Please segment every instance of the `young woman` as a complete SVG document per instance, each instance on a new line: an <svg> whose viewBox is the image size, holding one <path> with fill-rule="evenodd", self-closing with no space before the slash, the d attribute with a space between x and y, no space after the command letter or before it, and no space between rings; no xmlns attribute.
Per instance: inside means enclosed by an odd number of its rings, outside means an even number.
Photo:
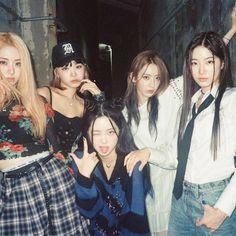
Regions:
<svg viewBox="0 0 236 236"><path fill-rule="evenodd" d="M130 174L134 166L139 161L141 161L140 170L148 161L150 168L150 172L151 182L154 192L153 196L148 195L146 201L149 224L152 235L158 236L167 235L173 185L175 174L175 170L177 162L177 137L180 112L182 101L182 94L183 86L182 77L177 78L169 81L169 75L165 65L161 58L154 51L147 51L139 53L132 63L129 71L128 82L128 86L125 98L126 109L123 111L134 136L135 143L140 150L132 152L126 157L125 163ZM232 26L223 39L226 45L233 36L236 31L236 8L234 7L231 15L232 19Z"/></svg>
<svg viewBox="0 0 236 236"><path fill-rule="evenodd" d="M22 235L26 236L39 235L55 235L59 236L72 235L89 235L86 223L81 217L79 211L75 204L74 183L74 179L69 172L65 164L51 153L49 149L55 152L59 152L53 133L52 118L53 112L37 93L33 75L32 67L28 50L21 38L13 33L0 33L0 116L0 175L1 179L0 184L0 235Z"/></svg>
<svg viewBox="0 0 236 236"><path fill-rule="evenodd" d="M88 104L88 100L82 98L81 94L90 92L93 96L95 100L101 101L105 99L103 91L102 93L95 83L89 79L89 68L81 52L77 43L67 41L60 43L53 48L52 55L52 64L54 72L54 77L51 87L43 87L38 89L39 94L46 98L51 105L55 113L54 120L57 137L63 151L70 153L74 143L76 147L77 142L81 135L82 119L85 109Z"/></svg>
<svg viewBox="0 0 236 236"><path fill-rule="evenodd" d="M124 165L124 157L131 151L136 149L131 134L121 111L121 106L116 102L106 102L97 105L90 110L85 117L85 123L84 129L86 140L84 137L84 153L81 159L74 156L74 159L78 168L76 190L79 208L84 217L89 218L91 223L89 227L91 234L96 236L107 235L125 235L129 236L136 235L149 235L149 230L145 206L145 180L143 172L138 171L138 164L135 168L131 177L128 174Z"/></svg>
<svg viewBox="0 0 236 236"><path fill-rule="evenodd" d="M136 144L141 150L131 152L126 158L127 169L131 174L134 163L142 161L140 168L148 161L150 169L150 178L154 193L153 195L147 194L146 202L149 224L152 235L164 235L167 230L168 223L175 170L177 163L176 157L177 153L177 131L178 115L182 101L182 80L178 78L169 82L169 75L166 66L160 57L153 51L144 51L137 55L133 61L129 70L128 85L125 97L125 109L123 112L130 127Z"/></svg>
<svg viewBox="0 0 236 236"><path fill-rule="evenodd" d="M169 235L179 235L183 236L192 235L225 235L230 236L236 235L236 179L234 162L234 158L236 151L236 90L233 86L231 74L229 53L223 41L217 33L211 32L204 32L195 36L188 46L185 54L184 67L184 95L179 134L178 163L170 220Z"/></svg>

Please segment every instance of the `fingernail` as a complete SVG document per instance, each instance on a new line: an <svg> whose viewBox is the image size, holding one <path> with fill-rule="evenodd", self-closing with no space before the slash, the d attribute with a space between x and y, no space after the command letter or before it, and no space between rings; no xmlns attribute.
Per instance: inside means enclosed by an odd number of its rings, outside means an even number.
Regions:
<svg viewBox="0 0 236 236"><path fill-rule="evenodd" d="M87 138L83 137L83 141L87 140L85 139Z"/></svg>

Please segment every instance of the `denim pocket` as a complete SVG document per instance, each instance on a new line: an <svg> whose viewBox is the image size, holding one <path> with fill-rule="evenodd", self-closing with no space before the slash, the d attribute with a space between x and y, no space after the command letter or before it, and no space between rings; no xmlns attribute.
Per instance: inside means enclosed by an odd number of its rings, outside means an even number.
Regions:
<svg viewBox="0 0 236 236"><path fill-rule="evenodd" d="M220 185L222 186L217 186L207 189L206 188L203 192L202 190L202 204L207 204L211 206L214 206L217 201L220 197L226 186L227 185Z"/></svg>

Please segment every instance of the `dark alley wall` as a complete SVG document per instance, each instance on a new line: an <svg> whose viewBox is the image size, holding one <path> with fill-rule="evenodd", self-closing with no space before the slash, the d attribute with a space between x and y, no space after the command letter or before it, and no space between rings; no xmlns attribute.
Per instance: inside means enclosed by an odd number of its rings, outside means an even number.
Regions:
<svg viewBox="0 0 236 236"><path fill-rule="evenodd" d="M55 45L56 41L56 25L54 17L55 15L55 0L41 0L39 5L38 1L31 0L0 0L0 32L7 31L13 32L22 37L29 49L33 60L33 64L35 71L37 82L39 86L48 84L51 80L52 74L52 70L50 67L51 52L51 48Z"/></svg>
<svg viewBox="0 0 236 236"><path fill-rule="evenodd" d="M122 96L126 88L126 76L130 61L138 51L138 12L133 12L127 9L117 7L106 2L94 0L57 0L57 16L63 24L67 27L68 31L63 33L58 33L58 41L62 41L66 39L73 39L79 42L90 67L93 75L92 79L96 81L100 88L105 91L108 97L115 97ZM109 69L110 64L100 59L99 55L98 46L99 43L110 45L112 50L112 73Z"/></svg>
<svg viewBox="0 0 236 236"><path fill-rule="evenodd" d="M183 55L187 45L195 33L211 30L217 32L223 36L228 30L231 25L231 12L235 3L233 0L186 0L182 1L176 0L145 0L140 12L139 25L140 25L139 32L139 50L148 49L154 49L158 51L160 55L168 65L172 78L182 74ZM229 44L232 62L233 78L236 83L236 75L235 77L236 69L236 37L234 37Z"/></svg>
<svg viewBox="0 0 236 236"><path fill-rule="evenodd" d="M59 32L57 35L58 42L66 40L71 40L75 41L81 45L81 49L88 62L89 65L93 72L96 63L96 59L98 55L98 41L97 34L98 36L97 27L97 23L96 2L93 0L56 0L56 6L57 10L56 14L58 18L67 28L67 32Z"/></svg>

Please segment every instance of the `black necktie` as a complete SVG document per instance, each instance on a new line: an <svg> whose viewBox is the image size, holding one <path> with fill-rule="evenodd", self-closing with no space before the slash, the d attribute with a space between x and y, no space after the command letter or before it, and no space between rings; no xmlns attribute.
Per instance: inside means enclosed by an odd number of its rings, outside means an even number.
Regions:
<svg viewBox="0 0 236 236"><path fill-rule="evenodd" d="M178 154L178 163L175 181L174 186L173 193L176 199L178 199L181 197L183 189L183 182L185 174L188 156L190 148L192 135L194 127L194 121L198 114L205 109L211 104L214 99L214 97L210 94L200 106L198 109L197 113L195 113L195 104L194 104L192 112L192 117L187 126L185 130L185 132L182 139L180 143Z"/></svg>

